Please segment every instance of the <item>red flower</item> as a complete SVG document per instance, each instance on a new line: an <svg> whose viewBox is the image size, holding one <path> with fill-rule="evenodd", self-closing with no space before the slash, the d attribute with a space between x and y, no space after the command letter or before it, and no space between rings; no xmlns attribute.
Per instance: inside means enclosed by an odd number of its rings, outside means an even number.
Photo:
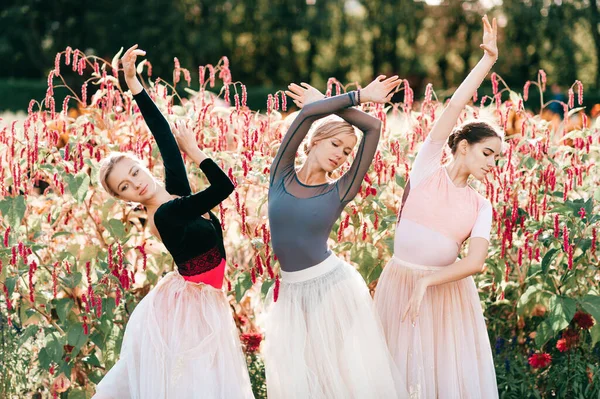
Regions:
<svg viewBox="0 0 600 399"><path fill-rule="evenodd" d="M566 339L562 338L564 339L559 339L557 342L556 347L560 352L564 352L568 350L569 349L567 343Z"/></svg>
<svg viewBox="0 0 600 399"><path fill-rule="evenodd" d="M532 368L544 368L550 365L552 358L550 354L544 353L536 353L529 357L528 361Z"/></svg>
<svg viewBox="0 0 600 399"><path fill-rule="evenodd" d="M261 342L263 337L260 333L245 333L240 336L241 341L245 348L247 353L254 353L258 351Z"/></svg>
<svg viewBox="0 0 600 399"><path fill-rule="evenodd" d="M577 311L573 319L578 326L583 329L589 330L595 323L595 322L591 315L581 311Z"/></svg>

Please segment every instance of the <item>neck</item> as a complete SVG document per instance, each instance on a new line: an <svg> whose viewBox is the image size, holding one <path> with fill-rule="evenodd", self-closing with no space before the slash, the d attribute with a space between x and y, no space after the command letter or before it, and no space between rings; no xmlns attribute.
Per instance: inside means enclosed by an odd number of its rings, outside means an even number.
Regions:
<svg viewBox="0 0 600 399"><path fill-rule="evenodd" d="M466 167L459 161L453 160L446 168L449 176L453 183L457 187L466 187L470 174Z"/></svg>
<svg viewBox="0 0 600 399"><path fill-rule="evenodd" d="M158 189L153 197L149 199L141 205L144 205L149 213L153 213L163 204L173 199L173 197L168 193L164 187L158 185Z"/></svg>
<svg viewBox="0 0 600 399"><path fill-rule="evenodd" d="M326 171L316 165L316 163L310 161L310 157L300 169L297 173L298 178L303 184L310 185L317 185L327 183L329 182Z"/></svg>

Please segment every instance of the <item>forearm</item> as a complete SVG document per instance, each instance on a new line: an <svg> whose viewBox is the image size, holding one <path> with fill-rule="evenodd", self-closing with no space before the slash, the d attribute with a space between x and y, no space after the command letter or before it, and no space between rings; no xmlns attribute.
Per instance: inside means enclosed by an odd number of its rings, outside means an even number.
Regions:
<svg viewBox="0 0 600 399"><path fill-rule="evenodd" d="M461 113L472 97L473 93L478 89L495 62L494 58L486 54L473 69L458 88L431 130L430 135L433 140L440 141L445 141L452 131Z"/></svg>
<svg viewBox="0 0 600 399"><path fill-rule="evenodd" d="M471 258L467 257L434 273L429 274L423 278L427 286L435 286L460 280L470 276L481 272L485 261L478 258Z"/></svg>
<svg viewBox="0 0 600 399"><path fill-rule="evenodd" d="M198 148L198 149L188 152L186 154L191 160L199 166L204 160L208 159L208 156L202 151Z"/></svg>
<svg viewBox="0 0 600 399"><path fill-rule="evenodd" d="M461 84L453 95L448 106L459 107L461 112L465 105L466 106L472 97L474 92L478 89L481 84L497 60L486 53Z"/></svg>
<svg viewBox="0 0 600 399"><path fill-rule="evenodd" d="M347 122L355 126L359 129L367 136L371 134L379 134L381 130L382 123L379 119L360 110L355 108L349 108L336 112L336 114Z"/></svg>
<svg viewBox="0 0 600 399"><path fill-rule="evenodd" d="M132 76L134 77L126 77L125 80L128 87L132 93L134 95L139 94L143 89L143 87L137 76Z"/></svg>

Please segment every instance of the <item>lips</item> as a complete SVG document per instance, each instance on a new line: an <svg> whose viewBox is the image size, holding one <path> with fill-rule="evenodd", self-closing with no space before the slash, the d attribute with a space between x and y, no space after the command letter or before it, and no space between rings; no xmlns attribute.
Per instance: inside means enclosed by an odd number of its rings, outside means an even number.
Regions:
<svg viewBox="0 0 600 399"><path fill-rule="evenodd" d="M330 159L330 161L329 159L330 163L334 166L337 166L337 162L334 161Z"/></svg>
<svg viewBox="0 0 600 399"><path fill-rule="evenodd" d="M146 193L148 186L147 184L140 192L140 193L138 194L143 195Z"/></svg>

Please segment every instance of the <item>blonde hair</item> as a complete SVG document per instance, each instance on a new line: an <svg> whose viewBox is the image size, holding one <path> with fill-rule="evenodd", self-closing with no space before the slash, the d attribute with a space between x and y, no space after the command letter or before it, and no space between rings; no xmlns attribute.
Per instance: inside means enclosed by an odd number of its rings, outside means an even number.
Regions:
<svg viewBox="0 0 600 399"><path fill-rule="evenodd" d="M331 118L327 118L315 128L311 134L308 142L304 146L304 153L308 156L309 153L316 141L327 139L342 134L354 135L358 141L358 136L354 127L349 123L338 117L335 119Z"/></svg>
<svg viewBox="0 0 600 399"><path fill-rule="evenodd" d="M99 170L98 179L104 190L114 197L119 197L117 193L112 190L108 185L107 180L110 174L113 170L115 165L122 160L127 158L139 164L140 167L150 173L139 158L134 155L129 153L119 152L113 152L101 161Z"/></svg>

